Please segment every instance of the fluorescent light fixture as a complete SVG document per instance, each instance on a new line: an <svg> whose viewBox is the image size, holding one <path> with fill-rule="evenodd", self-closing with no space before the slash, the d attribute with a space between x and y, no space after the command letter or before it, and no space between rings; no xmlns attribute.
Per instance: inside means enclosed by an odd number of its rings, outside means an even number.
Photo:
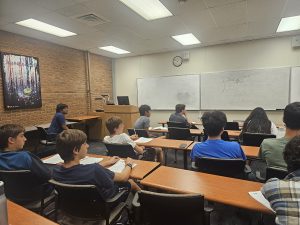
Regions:
<svg viewBox="0 0 300 225"><path fill-rule="evenodd" d="M288 17L282 18L279 25L277 29L277 32L284 32L288 31L299 30L300 28L300 15L298 16Z"/></svg>
<svg viewBox="0 0 300 225"><path fill-rule="evenodd" d="M131 52L112 46L106 46L104 47L99 47L100 49L111 52L118 54L126 54Z"/></svg>
<svg viewBox="0 0 300 225"><path fill-rule="evenodd" d="M187 33L189 34L185 34L173 36L171 37L180 43L180 44L185 45L192 45L202 43L191 33Z"/></svg>
<svg viewBox="0 0 300 225"><path fill-rule="evenodd" d="M40 21L31 18L29 19L17 22L16 23L16 24L30 28L43 32L47 33L61 37L66 37L76 35L78 34L62 29L57 27Z"/></svg>
<svg viewBox="0 0 300 225"><path fill-rule="evenodd" d="M158 0L119 0L123 3L141 16L147 20L153 20L171 16L174 15Z"/></svg>

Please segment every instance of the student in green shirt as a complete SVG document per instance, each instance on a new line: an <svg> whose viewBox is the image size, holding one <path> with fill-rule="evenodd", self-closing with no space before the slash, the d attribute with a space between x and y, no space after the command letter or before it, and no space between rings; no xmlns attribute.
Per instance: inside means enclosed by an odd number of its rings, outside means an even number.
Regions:
<svg viewBox="0 0 300 225"><path fill-rule="evenodd" d="M285 136L281 138L266 139L261 143L259 155L262 159L266 161L268 167L276 167L280 168L287 169L287 165L283 158L283 151L288 141L294 137L300 134L300 102L295 102L286 106L284 111L283 122L285 123L286 129Z"/></svg>

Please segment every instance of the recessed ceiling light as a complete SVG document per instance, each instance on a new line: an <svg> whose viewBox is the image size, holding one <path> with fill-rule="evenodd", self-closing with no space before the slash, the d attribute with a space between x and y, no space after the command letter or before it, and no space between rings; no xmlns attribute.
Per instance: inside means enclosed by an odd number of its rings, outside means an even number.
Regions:
<svg viewBox="0 0 300 225"><path fill-rule="evenodd" d="M279 25L277 29L277 32L283 32L295 30L299 30L300 28L300 15L298 16L288 17L282 18Z"/></svg>
<svg viewBox="0 0 300 225"><path fill-rule="evenodd" d="M119 0L123 3L141 16L147 20L153 20L171 16L174 15L158 0Z"/></svg>
<svg viewBox="0 0 300 225"><path fill-rule="evenodd" d="M31 18L29 19L17 22L16 23L16 24L27 27L43 32L47 33L61 37L65 37L77 35L78 34L62 29L57 27L40 21Z"/></svg>
<svg viewBox="0 0 300 225"><path fill-rule="evenodd" d="M131 52L112 46L106 46L104 47L99 47L100 49L111 52L118 54L126 54Z"/></svg>
<svg viewBox="0 0 300 225"><path fill-rule="evenodd" d="M187 33L189 34L185 34L173 36L171 37L180 43L180 44L185 45L192 45L202 43L191 33Z"/></svg>

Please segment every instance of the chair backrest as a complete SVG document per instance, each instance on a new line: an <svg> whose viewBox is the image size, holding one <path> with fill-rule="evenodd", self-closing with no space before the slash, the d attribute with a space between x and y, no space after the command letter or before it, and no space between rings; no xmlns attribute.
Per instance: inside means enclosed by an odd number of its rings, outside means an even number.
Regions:
<svg viewBox="0 0 300 225"><path fill-rule="evenodd" d="M74 217L85 218L93 218L97 219L105 217L105 210L104 201L101 197L95 185L80 185L66 184L58 182L54 180L50 180L49 183L53 184L57 193L58 198L57 201L57 208L61 210L65 213Z"/></svg>
<svg viewBox="0 0 300 225"><path fill-rule="evenodd" d="M172 122L171 121L167 122L167 124L168 128L172 127L181 128L189 128L186 123L176 122Z"/></svg>
<svg viewBox="0 0 300 225"><path fill-rule="evenodd" d="M137 134L139 137L143 137L148 138L149 136L148 131L144 129L136 129L131 128L127 129L129 135L133 135Z"/></svg>
<svg viewBox="0 0 300 225"><path fill-rule="evenodd" d="M137 155L134 150L132 146L129 144L120 144L104 143L108 151L108 155L111 156L118 156L122 158L131 157L129 158L137 159Z"/></svg>
<svg viewBox="0 0 300 225"><path fill-rule="evenodd" d="M39 136L41 140L47 140L48 139L48 135L45 129L41 127L38 126L36 127L39 133Z"/></svg>
<svg viewBox="0 0 300 225"><path fill-rule="evenodd" d="M280 168L272 167L267 167L266 172L266 180L267 180L271 178L273 178L284 179L288 174L287 170L285 170Z"/></svg>
<svg viewBox="0 0 300 225"><path fill-rule="evenodd" d="M141 207L141 218L143 224L158 225L181 225L185 224L190 225L199 225L204 224L204 197L198 194L171 194L157 193L146 191L140 191L139 194L139 200Z"/></svg>
<svg viewBox="0 0 300 225"><path fill-rule="evenodd" d="M224 131L221 136L221 139L225 141L230 141L229 136L227 131ZM206 132L205 131L204 129L203 132L203 136L202 141L206 141L208 138L208 136Z"/></svg>
<svg viewBox="0 0 300 225"><path fill-rule="evenodd" d="M167 138L169 139L184 140L191 140L193 139L189 128L181 128L173 127L169 127L168 130L168 134Z"/></svg>
<svg viewBox="0 0 300 225"><path fill-rule="evenodd" d="M195 163L195 164L197 168L196 170L202 172L212 174L229 177L237 178L241 178L241 179L245 178L245 174L244 170L245 166L245 161L241 159L228 159L210 158L206 157L198 158L196 156Z"/></svg>
<svg viewBox="0 0 300 225"><path fill-rule="evenodd" d="M26 170L11 170L13 171L0 170L0 180L4 181L5 194L7 198L17 203L22 205L35 201L41 200L43 197L44 182L39 181L37 177L30 172L32 171Z"/></svg>
<svg viewBox="0 0 300 225"><path fill-rule="evenodd" d="M243 141L243 145L252 146L260 146L264 139L271 138L276 138L276 135L268 134L255 133L251 133L245 132L242 136Z"/></svg>
<svg viewBox="0 0 300 225"><path fill-rule="evenodd" d="M237 122L227 122L225 126L224 130L240 130L239 127L239 123Z"/></svg>

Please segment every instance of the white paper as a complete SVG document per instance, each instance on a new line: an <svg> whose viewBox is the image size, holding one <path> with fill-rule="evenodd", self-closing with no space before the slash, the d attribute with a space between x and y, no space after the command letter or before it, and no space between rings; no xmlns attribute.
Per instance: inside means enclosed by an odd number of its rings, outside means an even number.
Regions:
<svg viewBox="0 0 300 225"><path fill-rule="evenodd" d="M86 165L87 164L99 163L99 162L103 160L103 158L92 157L86 156L86 157L80 160L80 164ZM54 164L63 163L63 159L58 155L60 154L56 154L51 157L47 159L42 160L44 163L49 164Z"/></svg>
<svg viewBox="0 0 300 225"><path fill-rule="evenodd" d="M115 173L120 173L124 170L125 166L125 161L121 159L118 161L112 166L108 168L109 170ZM138 164L133 163L132 166L134 167Z"/></svg>
<svg viewBox="0 0 300 225"><path fill-rule="evenodd" d="M46 159L42 160L44 163L49 164L54 164L63 163L63 161L59 155L60 154L56 154Z"/></svg>
<svg viewBox="0 0 300 225"><path fill-rule="evenodd" d="M168 130L168 128L166 127L158 126L160 127L155 127L151 129L153 130Z"/></svg>
<svg viewBox="0 0 300 225"><path fill-rule="evenodd" d="M152 140L154 139L150 138L140 137L140 138L134 141L134 142L139 143L146 143L151 141Z"/></svg>
<svg viewBox="0 0 300 225"><path fill-rule="evenodd" d="M86 165L89 164L98 163L104 159L102 158L92 157L86 156L86 157L80 160L80 164Z"/></svg>
<svg viewBox="0 0 300 225"><path fill-rule="evenodd" d="M274 212L275 212L271 207L269 201L265 198L261 192L262 191L255 191L253 192L249 192L249 195L257 201L260 202L260 203Z"/></svg>

